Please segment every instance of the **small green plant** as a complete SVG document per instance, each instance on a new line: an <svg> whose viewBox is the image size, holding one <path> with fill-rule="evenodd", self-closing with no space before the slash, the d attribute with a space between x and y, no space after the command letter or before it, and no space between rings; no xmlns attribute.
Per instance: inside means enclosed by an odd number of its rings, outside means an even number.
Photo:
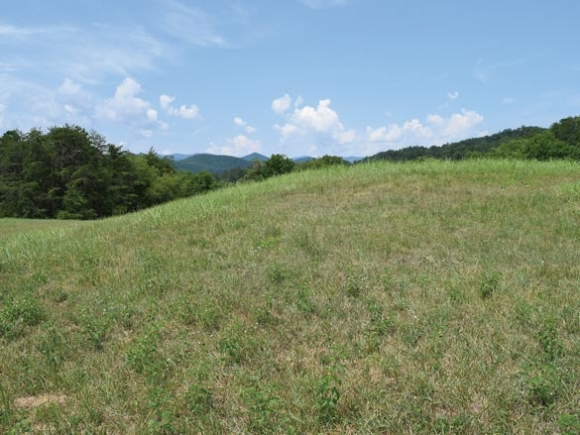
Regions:
<svg viewBox="0 0 580 435"><path fill-rule="evenodd" d="M55 327L48 327L37 348L43 356L44 355L46 363L52 373L56 373L66 359L68 352L68 347L64 337Z"/></svg>
<svg viewBox="0 0 580 435"><path fill-rule="evenodd" d="M147 433L153 435L164 435L176 433L176 430L174 426L175 416L173 412L168 409L170 407L168 398L161 388L156 388L153 393L149 402L149 407L151 411L151 417L149 420L147 428Z"/></svg>
<svg viewBox="0 0 580 435"><path fill-rule="evenodd" d="M300 311L305 314L311 315L316 313L316 305L311 298L312 290L305 288L299 288L297 295L298 300L297 301L297 306Z"/></svg>
<svg viewBox="0 0 580 435"><path fill-rule="evenodd" d="M188 410L193 413L200 415L208 413L212 409L213 405L213 399L211 390L208 389L196 383L197 384L190 385L185 395L186 405Z"/></svg>
<svg viewBox="0 0 580 435"><path fill-rule="evenodd" d="M226 361L232 364L241 364L252 355L253 344L251 335L242 324L236 322L225 330L221 338L218 343L218 350L226 357Z"/></svg>
<svg viewBox="0 0 580 435"><path fill-rule="evenodd" d="M279 285L283 283L287 278L287 273L279 263L273 263L268 269L267 273L269 281L273 284Z"/></svg>
<svg viewBox="0 0 580 435"><path fill-rule="evenodd" d="M274 395L267 389L256 388L252 387L245 391L246 399L249 404L249 417L250 421L249 426L252 432L257 434L268 433L277 433L278 420L280 403L279 398Z"/></svg>
<svg viewBox="0 0 580 435"><path fill-rule="evenodd" d="M551 318L548 318L543 321L538 335L539 343L544 355L548 361L553 361L564 354L564 345L559 335L557 326L555 320Z"/></svg>
<svg viewBox="0 0 580 435"><path fill-rule="evenodd" d="M535 368L531 372L526 383L529 400L533 405L543 407L550 407L555 403L558 397L560 389L560 379L554 366L550 364L546 364Z"/></svg>
<svg viewBox="0 0 580 435"><path fill-rule="evenodd" d="M153 326L152 328L146 331L135 339L128 349L126 356L126 362L134 371L140 374L146 375L148 380L152 382L156 382L164 377L169 367L166 360L164 359L159 350L158 345L160 338L159 332L157 327Z"/></svg>
<svg viewBox="0 0 580 435"><path fill-rule="evenodd" d="M23 333L25 327L30 326L35 326L46 320L46 313L44 309L37 300L30 297L25 297L17 299L10 299L4 302L2 308L0 308L0 337L4 336L7 338L14 338Z"/></svg>
<svg viewBox="0 0 580 435"><path fill-rule="evenodd" d="M359 297L363 291L363 284L364 278L357 277L353 272L348 272L346 276L346 282L344 283L346 295L354 299Z"/></svg>
<svg viewBox="0 0 580 435"><path fill-rule="evenodd" d="M580 433L580 414L560 414L557 419L557 423L559 427L564 435L576 435Z"/></svg>
<svg viewBox="0 0 580 435"><path fill-rule="evenodd" d="M485 300L490 298L498 291L499 287L499 281L500 277L498 273L494 272L490 272L483 275L480 280L478 288L480 297Z"/></svg>
<svg viewBox="0 0 580 435"><path fill-rule="evenodd" d="M318 412L319 421L324 424L334 423L339 417L338 410L338 405L341 395L340 388L342 384L341 376L344 372L344 366L337 363L329 367L328 368L325 375L321 377L316 386L317 398L316 408Z"/></svg>

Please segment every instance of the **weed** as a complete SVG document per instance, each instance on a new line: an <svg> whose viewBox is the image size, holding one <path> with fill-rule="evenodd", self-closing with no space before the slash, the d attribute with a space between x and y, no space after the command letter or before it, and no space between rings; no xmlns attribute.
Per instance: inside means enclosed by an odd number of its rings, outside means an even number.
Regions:
<svg viewBox="0 0 580 435"><path fill-rule="evenodd" d="M211 390L208 389L196 383L197 384L190 385L185 395L186 402L188 411L189 411L198 415L202 415L208 413L212 409L213 405L213 399Z"/></svg>
<svg viewBox="0 0 580 435"><path fill-rule="evenodd" d="M9 299L0 310L0 337L4 336L7 338L15 338L23 333L26 326L35 326L46 320L47 316L45 310L36 299L27 296L17 299Z"/></svg>
<svg viewBox="0 0 580 435"><path fill-rule="evenodd" d="M490 298L498 291L499 287L499 283L500 275L496 272L488 272L483 275L480 279L478 289L480 297L485 300Z"/></svg>
<svg viewBox="0 0 580 435"><path fill-rule="evenodd" d="M562 430L564 435L577 435L580 431L580 414L570 414L566 413L558 416L557 421L558 426Z"/></svg>
<svg viewBox="0 0 580 435"><path fill-rule="evenodd" d="M167 360L163 359L158 347L158 343L160 339L160 335L157 326L154 326L135 338L128 350L126 356L126 362L137 373L145 375L150 382L156 382L163 379L169 367Z"/></svg>
<svg viewBox="0 0 580 435"><path fill-rule="evenodd" d="M262 388L251 387L245 391L246 401L249 405L249 427L252 433L262 434L263 433L280 433L275 429L279 429L279 415L280 401L268 388L264 389L262 385Z"/></svg>
<svg viewBox="0 0 580 435"><path fill-rule="evenodd" d="M540 347L546 359L550 362L563 355L564 351L564 345L559 335L557 326L555 320L551 318L546 318L542 323L538 336Z"/></svg>
<svg viewBox="0 0 580 435"><path fill-rule="evenodd" d="M237 322L227 327L218 343L218 349L226 357L226 361L232 364L242 364L257 350L254 342L251 336L251 332L246 329L242 324Z"/></svg>
<svg viewBox="0 0 580 435"><path fill-rule="evenodd" d="M273 284L279 285L283 283L287 279L288 275L286 271L284 270L282 266L277 263L273 263L268 267L267 273L269 281Z"/></svg>
<svg viewBox="0 0 580 435"><path fill-rule="evenodd" d="M146 434L157 435L164 435L176 433L176 430L174 426L175 418L174 413L170 410L171 406L169 403L170 401L163 390L159 388L155 388L149 402L149 407L152 414L148 422Z"/></svg>
<svg viewBox="0 0 580 435"><path fill-rule="evenodd" d="M532 368L527 376L526 384L529 402L536 406L545 407L551 407L556 401L559 395L561 382L556 369L552 364L545 364Z"/></svg>
<svg viewBox="0 0 580 435"><path fill-rule="evenodd" d="M348 296L355 299L359 297L363 291L364 287L364 283L365 279L358 277L352 272L348 272L346 275L345 292Z"/></svg>
<svg viewBox="0 0 580 435"><path fill-rule="evenodd" d="M343 365L337 363L327 368L325 375L320 378L316 386L317 397L316 408L318 412L319 421L325 424L336 422L339 416L338 409L338 403L341 396L340 387L342 384L342 380L341 376L344 372L345 369Z"/></svg>
<svg viewBox="0 0 580 435"><path fill-rule="evenodd" d="M51 373L55 374L64 362L68 353L68 347L64 337L55 327L48 327L44 336L42 337L40 342L37 347L41 354L44 355L46 363Z"/></svg>
<svg viewBox="0 0 580 435"><path fill-rule="evenodd" d="M297 306L300 311L304 314L311 315L316 313L317 309L316 304L312 301L311 297L312 293L312 290L305 288L299 288L297 295Z"/></svg>

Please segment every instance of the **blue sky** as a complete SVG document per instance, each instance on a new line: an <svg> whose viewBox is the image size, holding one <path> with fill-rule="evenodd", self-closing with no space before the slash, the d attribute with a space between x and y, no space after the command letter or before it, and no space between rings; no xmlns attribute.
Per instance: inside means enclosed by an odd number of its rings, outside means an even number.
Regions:
<svg viewBox="0 0 580 435"><path fill-rule="evenodd" d="M564 117L580 115L580 31L578 27L580 4L577 0L536 1L513 0L437 1L397 0L54 0L3 0L0 15L0 131L73 124L101 133L110 141L136 153L152 148L161 153L210 153L242 156L256 151L265 154L362 156L413 145L436 145L526 125L548 126Z"/></svg>

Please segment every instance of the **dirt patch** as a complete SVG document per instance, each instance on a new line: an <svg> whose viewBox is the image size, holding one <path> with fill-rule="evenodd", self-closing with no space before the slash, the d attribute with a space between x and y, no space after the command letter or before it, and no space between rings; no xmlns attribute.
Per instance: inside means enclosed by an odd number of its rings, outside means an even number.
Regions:
<svg viewBox="0 0 580 435"><path fill-rule="evenodd" d="M24 397L16 399L14 403L17 408L24 409L32 409L43 405L52 404L58 404L63 405L66 401L66 396L62 395L48 394L33 396Z"/></svg>

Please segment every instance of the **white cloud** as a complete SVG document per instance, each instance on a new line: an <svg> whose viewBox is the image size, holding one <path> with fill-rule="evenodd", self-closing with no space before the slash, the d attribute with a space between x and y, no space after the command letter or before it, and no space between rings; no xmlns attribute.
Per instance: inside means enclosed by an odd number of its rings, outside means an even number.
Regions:
<svg viewBox="0 0 580 435"><path fill-rule="evenodd" d="M273 101L271 106L273 111L277 114L280 115L284 114L290 107L292 103L292 101L291 97L287 94L285 94L285 95L281 97L274 100Z"/></svg>
<svg viewBox="0 0 580 435"><path fill-rule="evenodd" d="M158 112L154 109L148 109L146 113L148 119L152 121L157 121L158 119Z"/></svg>
<svg viewBox="0 0 580 435"><path fill-rule="evenodd" d="M259 151L262 145L260 141L258 140L251 139L243 135L239 135L235 137L228 139L225 145L221 146L213 143L212 142L206 152L221 155L244 156Z"/></svg>
<svg viewBox="0 0 580 435"><path fill-rule="evenodd" d="M234 120L234 124L239 127L245 129L248 134L256 133L257 129L249 125L246 121L239 117L235 117Z"/></svg>
<svg viewBox="0 0 580 435"><path fill-rule="evenodd" d="M317 107L307 106L295 108L292 113L286 113L292 102L291 98L286 95L281 102L278 100L279 104L273 104L274 111L279 114L284 114L288 122L284 126L276 125L275 127L281 134L283 142L293 135L304 136L310 136L319 140L328 142L328 139L341 145L354 142L356 138L356 132L353 130L346 130L340 120L338 115L330 106L332 101L328 99L319 101Z"/></svg>
<svg viewBox="0 0 580 435"><path fill-rule="evenodd" d="M116 92L112 98L106 100L96 108L96 117L113 121L132 121L138 119L149 119L148 114L150 108L150 104L137 96L141 91L141 87L135 79L128 77L116 88Z"/></svg>
<svg viewBox="0 0 580 435"><path fill-rule="evenodd" d="M374 128L367 127L366 132L367 152L371 154L385 148L394 149L416 145L431 146L456 141L475 136L480 136L487 133L476 129L484 120L482 115L474 111L462 111L447 118L436 114L428 114L425 124L416 118L405 122L401 125L395 123L385 127Z"/></svg>
<svg viewBox="0 0 580 435"><path fill-rule="evenodd" d="M160 103L162 108L165 109L169 109L171 104L175 99L176 98L166 95L161 95L160 98Z"/></svg>
<svg viewBox="0 0 580 435"><path fill-rule="evenodd" d="M317 10L325 9L334 7L338 6L342 6L347 4L347 0L301 0L302 3L311 8Z"/></svg>
<svg viewBox="0 0 580 435"><path fill-rule="evenodd" d="M473 127L479 124L484 120L483 116L474 111L462 111L461 113L455 114L448 119L444 129L443 130L443 138L449 141L459 140L464 138L473 132Z"/></svg>
<svg viewBox="0 0 580 435"><path fill-rule="evenodd" d="M450 92L447 94L448 98L452 100L456 100L459 96L459 92L455 91L454 92Z"/></svg>
<svg viewBox="0 0 580 435"><path fill-rule="evenodd" d="M176 108L171 105L175 98L168 95L161 95L160 100L161 107L165 110L168 115L185 119L189 120L196 119L201 117L199 109L196 105L191 105L188 107L182 104L180 107Z"/></svg>

